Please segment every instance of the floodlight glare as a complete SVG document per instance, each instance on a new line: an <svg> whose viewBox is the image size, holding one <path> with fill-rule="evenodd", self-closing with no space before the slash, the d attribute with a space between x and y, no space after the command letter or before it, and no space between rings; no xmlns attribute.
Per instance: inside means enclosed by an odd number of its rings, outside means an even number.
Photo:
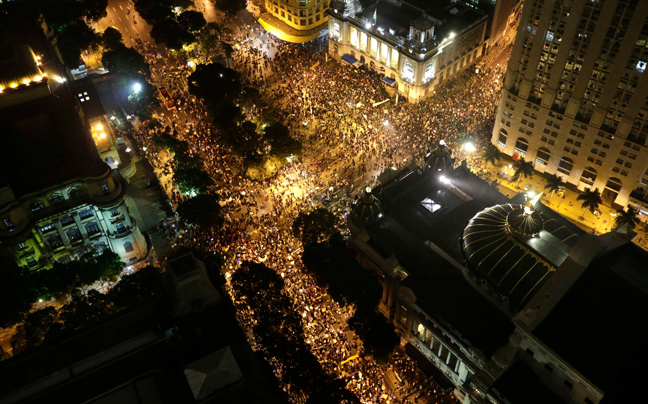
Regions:
<svg viewBox="0 0 648 404"><path fill-rule="evenodd" d="M440 178L440 181L445 184L447 184L451 181L448 178L442 175Z"/></svg>
<svg viewBox="0 0 648 404"><path fill-rule="evenodd" d="M469 142L464 145L464 150L469 153L471 153L475 151L476 149L473 143L471 142Z"/></svg>
<svg viewBox="0 0 648 404"><path fill-rule="evenodd" d="M140 83L136 83L132 86L133 92L137 93L141 91L142 87Z"/></svg>

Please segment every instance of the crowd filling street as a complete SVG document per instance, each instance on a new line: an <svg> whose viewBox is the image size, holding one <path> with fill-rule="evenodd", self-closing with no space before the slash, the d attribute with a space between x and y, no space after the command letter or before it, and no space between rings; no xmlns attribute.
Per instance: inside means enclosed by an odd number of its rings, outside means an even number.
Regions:
<svg viewBox="0 0 648 404"><path fill-rule="evenodd" d="M191 152L201 157L220 197L224 222L221 227L209 232L192 231L190 236L172 242L220 252L226 259L227 278L244 261L260 262L277 272L285 281L284 293L293 301L293 308L301 315L306 342L326 372L340 378L362 403L455 403L453 392L421 372L399 347L387 365L379 365L371 357L363 355L362 343L346 325L355 308L341 306L330 298L302 268L300 242L292 235L291 226L295 217L316 207L327 206L338 215L343 234L350 203L365 187L374 185L380 173L391 167L398 169L412 163L421 166L427 152L444 139L457 157L457 163L465 159L473 171L490 182L497 178L477 154L463 149L468 135L478 151L489 142L505 69L505 61L511 45L494 46L486 58L486 68L477 75L472 68L435 87L435 93L427 100L414 104L390 95L379 75L366 69L342 65L334 61L324 62L328 44L317 41L301 45L290 44L270 36L256 25L233 30L224 40L233 45L232 68L240 74L244 84L258 89L266 107L243 110L247 116L269 113L289 128L291 135L302 143L302 156L282 166L269 179L253 180L246 176L239 158L226 146L213 126L201 101L189 93L186 80L193 70L188 61L209 60L195 47L191 52L170 52L143 36L134 39L133 44L146 58L151 68L153 85L167 88L177 101L175 110L158 109L157 114L160 124L156 126L143 122L132 133L140 150L149 160L175 207L187 199L172 183L172 157L155 147L151 139L158 132L167 131L180 140L188 142ZM243 300L230 288L240 322L255 349L265 349L256 340L252 329L258 320ZM303 402L303 398L288 386L283 387L294 402ZM281 365L276 365L276 374L281 381Z"/></svg>

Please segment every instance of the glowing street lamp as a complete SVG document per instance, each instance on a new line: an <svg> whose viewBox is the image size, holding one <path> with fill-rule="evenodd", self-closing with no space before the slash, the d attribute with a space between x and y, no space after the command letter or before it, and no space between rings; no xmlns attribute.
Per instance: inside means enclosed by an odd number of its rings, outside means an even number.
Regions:
<svg viewBox="0 0 648 404"><path fill-rule="evenodd" d="M383 122L384 126L385 126L389 125L389 121L387 119Z"/></svg>
<svg viewBox="0 0 648 404"><path fill-rule="evenodd" d="M440 178L440 181L445 184L451 183L450 182L450 180L446 177L442 175Z"/></svg>
<svg viewBox="0 0 648 404"><path fill-rule="evenodd" d="M139 93L142 89L142 85L139 83L135 83L134 85L133 83L132 89L134 93Z"/></svg>
<svg viewBox="0 0 648 404"><path fill-rule="evenodd" d="M468 142L464 144L464 150L469 153L471 153L475 151L476 149L473 143L472 142Z"/></svg>

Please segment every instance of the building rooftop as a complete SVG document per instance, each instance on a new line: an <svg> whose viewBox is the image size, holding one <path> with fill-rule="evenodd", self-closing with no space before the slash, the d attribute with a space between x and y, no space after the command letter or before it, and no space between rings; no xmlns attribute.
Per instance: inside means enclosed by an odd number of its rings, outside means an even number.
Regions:
<svg viewBox="0 0 648 404"><path fill-rule="evenodd" d="M533 372L526 363L518 360L496 381L493 387L499 393L511 404L546 404L550 403L554 404L565 403L561 398L546 387L542 382L537 374Z"/></svg>
<svg viewBox="0 0 648 404"><path fill-rule="evenodd" d="M626 375L648 378L648 368L645 364L648 360L648 324L644 321L648 310L648 272L646 272L648 253L632 243L627 243L596 258L577 281L533 333L559 355L595 384L606 392L605 402L615 402L615 394L627 394L622 386L627 384Z"/></svg>
<svg viewBox="0 0 648 404"><path fill-rule="evenodd" d="M411 289L416 296L418 304L430 315L452 330L455 336L489 356L506 344L514 328L508 316L470 285L460 270L425 243L429 240L458 262L462 261L459 239L465 223L484 206L494 202L503 202L506 198L472 174L460 167L455 180L474 186L471 190L475 197L482 195L482 199L477 198L467 201L449 190L429 171L421 175L414 173L382 188L381 199L385 208L385 213L381 220L366 227L371 238L370 243L385 257L393 253L408 274L402 285ZM373 191L381 194L379 189Z"/></svg>
<svg viewBox="0 0 648 404"><path fill-rule="evenodd" d="M83 178L102 175L108 170L108 166L102 162L80 117L71 104L54 95L51 94L20 104L0 109L0 120L3 124L3 129L0 135L4 150L8 151L0 161L0 177L9 183L16 197L60 184L75 178Z"/></svg>

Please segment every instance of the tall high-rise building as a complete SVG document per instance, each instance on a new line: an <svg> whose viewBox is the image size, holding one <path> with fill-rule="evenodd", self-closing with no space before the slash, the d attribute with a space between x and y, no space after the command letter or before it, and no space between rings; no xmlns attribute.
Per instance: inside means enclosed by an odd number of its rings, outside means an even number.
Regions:
<svg viewBox="0 0 648 404"><path fill-rule="evenodd" d="M637 204L638 200L631 199L629 195L639 187L639 196L648 185L648 74L645 70L648 63L648 8L638 0L527 0L524 5L516 39L506 75L491 141L509 155L533 162L536 170L557 175L582 190L589 188L600 190L605 203Z"/></svg>

